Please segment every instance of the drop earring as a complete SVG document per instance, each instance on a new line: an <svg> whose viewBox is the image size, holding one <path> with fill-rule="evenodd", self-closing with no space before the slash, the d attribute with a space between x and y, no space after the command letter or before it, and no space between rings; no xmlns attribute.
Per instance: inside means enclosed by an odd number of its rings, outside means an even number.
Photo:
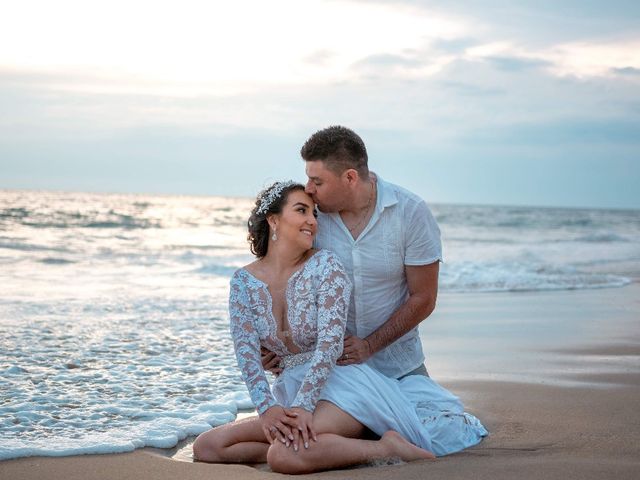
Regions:
<svg viewBox="0 0 640 480"><path fill-rule="evenodd" d="M271 237L272 241L276 242L278 238L275 230L274 230L272 235Z"/></svg>

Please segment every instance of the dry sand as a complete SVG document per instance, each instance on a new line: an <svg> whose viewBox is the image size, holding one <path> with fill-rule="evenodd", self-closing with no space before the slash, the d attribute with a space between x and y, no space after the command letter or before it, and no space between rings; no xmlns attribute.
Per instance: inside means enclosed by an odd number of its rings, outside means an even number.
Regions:
<svg viewBox="0 0 640 480"><path fill-rule="evenodd" d="M421 330L429 355L430 374L461 397L469 410L480 418L491 433L481 444L466 451L430 462L331 471L310 475L317 478L364 479L522 479L640 479L640 284L634 284L624 288L592 291L509 294L451 295L441 297L438 313L428 320ZM79 456L62 458L37 457L0 462L0 480L51 479L55 480L92 479L263 479L283 476L247 466L215 465L178 461L148 448L128 454Z"/></svg>

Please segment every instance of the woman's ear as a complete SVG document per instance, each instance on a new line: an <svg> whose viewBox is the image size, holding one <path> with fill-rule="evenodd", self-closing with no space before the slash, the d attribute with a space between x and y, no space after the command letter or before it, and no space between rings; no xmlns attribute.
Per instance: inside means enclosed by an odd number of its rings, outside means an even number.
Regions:
<svg viewBox="0 0 640 480"><path fill-rule="evenodd" d="M276 230L277 230L277 219L276 215L272 214L267 217L267 221L269 225L271 231Z"/></svg>

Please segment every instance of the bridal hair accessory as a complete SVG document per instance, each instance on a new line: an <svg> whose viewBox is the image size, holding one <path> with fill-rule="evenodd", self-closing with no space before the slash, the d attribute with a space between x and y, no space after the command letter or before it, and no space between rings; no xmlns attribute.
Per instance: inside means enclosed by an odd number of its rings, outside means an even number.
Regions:
<svg viewBox="0 0 640 480"><path fill-rule="evenodd" d="M289 181L277 182L274 184L262 194L259 207L256 211L256 214L260 215L266 213L275 200L277 200L281 195L283 190L288 187L297 183L292 180L287 180Z"/></svg>

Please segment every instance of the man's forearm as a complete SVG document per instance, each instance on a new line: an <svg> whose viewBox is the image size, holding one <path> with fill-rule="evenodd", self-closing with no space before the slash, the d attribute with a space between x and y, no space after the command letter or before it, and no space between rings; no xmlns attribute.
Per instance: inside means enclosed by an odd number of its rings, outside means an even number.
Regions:
<svg viewBox="0 0 640 480"><path fill-rule="evenodd" d="M350 336L345 337L343 354L338 361L338 365L346 365L365 362L370 356L386 347L397 340L415 327L432 313L435 307L438 289L438 282L439 264L437 261L431 264L418 266L405 266L409 297L378 329L365 338Z"/></svg>
<svg viewBox="0 0 640 480"><path fill-rule="evenodd" d="M435 296L425 296L416 294L409 297L405 303L398 308L384 324L364 339L369 345L371 354L378 352L397 340L414 328L431 314L435 308L436 300Z"/></svg>

